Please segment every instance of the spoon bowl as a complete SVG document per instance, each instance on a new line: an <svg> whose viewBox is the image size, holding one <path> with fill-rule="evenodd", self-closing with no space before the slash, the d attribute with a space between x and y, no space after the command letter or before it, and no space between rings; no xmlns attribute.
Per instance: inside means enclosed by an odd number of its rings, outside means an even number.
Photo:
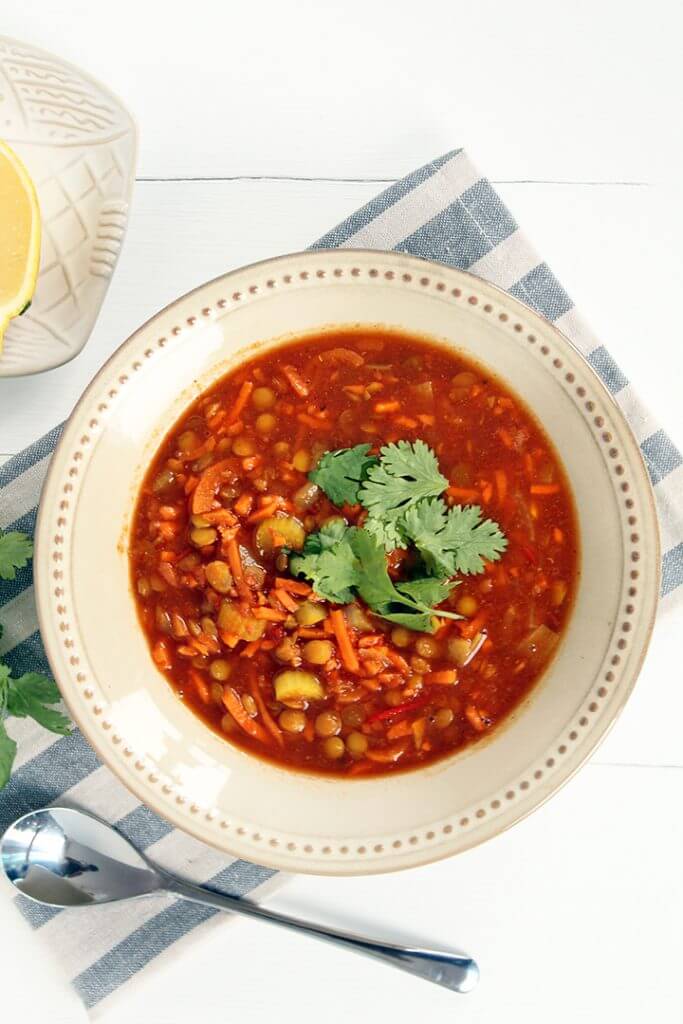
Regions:
<svg viewBox="0 0 683 1024"><path fill-rule="evenodd" d="M92 905L134 898L156 891L163 887L160 875L126 839L105 823L91 816L69 808L52 807L30 813L17 820L4 834L0 848L3 868L8 879L27 897L50 906L69 907Z"/></svg>
<svg viewBox="0 0 683 1024"><path fill-rule="evenodd" d="M478 966L470 957L452 952L400 946L334 930L274 912L250 902L186 882L155 867L122 836L106 823L84 812L67 808L52 807L32 812L18 819L5 833L0 844L0 858L6 878L26 897L51 907L74 908L132 899L164 891L194 902L255 918L312 936L392 965L453 991L464 993L476 986L479 975Z"/></svg>

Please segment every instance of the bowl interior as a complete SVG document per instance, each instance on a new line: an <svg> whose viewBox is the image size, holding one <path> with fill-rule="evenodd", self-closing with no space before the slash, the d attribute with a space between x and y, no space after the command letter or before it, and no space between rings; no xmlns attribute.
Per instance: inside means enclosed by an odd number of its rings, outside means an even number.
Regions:
<svg viewBox="0 0 683 1024"><path fill-rule="evenodd" d="M546 798L583 761L611 723L631 689L647 640L656 601L658 573L657 534L649 487L636 446L618 410L584 361L550 325L508 296L464 274L394 253L310 253L257 265L204 286L152 319L112 358L85 395L65 433L46 487L40 526L39 610L49 656L73 713L101 755L146 803L198 836L235 854L289 869L351 873L413 865L458 850L493 835ZM524 704L491 738L433 766L396 776L345 781L291 772L246 754L214 734L180 702L153 666L130 593L127 546L130 519L139 484L163 435L200 392L258 346L277 346L284 338L351 322L405 329L458 348L502 377L539 418L564 463L576 501L580 539L580 574L574 610L557 657ZM60 608L55 604L53 572L62 572ZM57 508L65 499L69 505L57 527Z"/></svg>

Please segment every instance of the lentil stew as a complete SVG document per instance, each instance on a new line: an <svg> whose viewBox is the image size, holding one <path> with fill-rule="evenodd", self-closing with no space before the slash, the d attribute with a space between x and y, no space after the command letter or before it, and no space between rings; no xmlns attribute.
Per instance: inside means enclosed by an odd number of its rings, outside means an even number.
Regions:
<svg viewBox="0 0 683 1024"><path fill-rule="evenodd" d="M525 697L547 666L569 617L577 579L578 537L571 493L558 456L531 411L494 376L455 350L396 332L359 328L311 336L252 357L203 393L164 439L143 481L133 519L130 544L131 577L138 612L155 663L184 702L231 743L292 768L351 778L418 767L451 754L491 732Z"/></svg>

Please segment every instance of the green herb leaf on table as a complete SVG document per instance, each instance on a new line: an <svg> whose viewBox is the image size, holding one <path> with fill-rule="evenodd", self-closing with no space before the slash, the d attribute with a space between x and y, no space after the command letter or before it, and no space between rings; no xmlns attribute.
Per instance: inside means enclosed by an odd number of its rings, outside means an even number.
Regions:
<svg viewBox="0 0 683 1024"><path fill-rule="evenodd" d="M61 694L55 683L46 676L36 673L26 673L18 678L12 678L10 667L0 662L0 790L6 785L10 777L18 746L7 732L4 719L6 715L21 718L32 717L38 724L55 733L65 735L71 732L71 725L68 718L53 706L61 702ZM27 535L15 531L0 535L0 579L13 580L17 570L24 567L33 553L33 543ZM0 623L0 638L2 635L2 627Z"/></svg>
<svg viewBox="0 0 683 1024"><path fill-rule="evenodd" d="M359 499L370 514L366 526L378 540L383 541L386 550L407 546L401 530L400 520L408 509L423 499L440 495L448 485L448 481L440 472L436 455L423 440L411 442L402 440L382 447L379 462L367 470L367 478L360 488ZM369 525L370 518L374 524Z"/></svg>
<svg viewBox="0 0 683 1024"><path fill-rule="evenodd" d="M10 777L17 750L16 742L8 735L2 720L0 720L0 790L6 785Z"/></svg>
<svg viewBox="0 0 683 1024"><path fill-rule="evenodd" d="M369 455L371 444L360 444L354 447L325 453L319 461L315 469L308 474L310 480L318 485L337 506L358 504L360 486L367 476L369 469L378 463L377 457Z"/></svg>
<svg viewBox="0 0 683 1024"><path fill-rule="evenodd" d="M17 569L25 568L33 552L33 545L31 539L24 533L14 531L0 534L0 579L9 580L15 579Z"/></svg>
<svg viewBox="0 0 683 1024"><path fill-rule="evenodd" d="M59 711L48 706L61 702L61 695L55 683L48 678L35 673L28 673L16 679L9 678L8 683L6 708L9 715L18 718L31 717L40 725L52 732L64 735L70 734L71 729L69 719Z"/></svg>

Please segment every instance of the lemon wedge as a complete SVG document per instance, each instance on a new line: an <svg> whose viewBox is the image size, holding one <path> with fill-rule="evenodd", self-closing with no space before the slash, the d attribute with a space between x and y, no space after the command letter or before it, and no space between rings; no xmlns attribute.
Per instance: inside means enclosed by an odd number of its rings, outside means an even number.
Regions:
<svg viewBox="0 0 683 1024"><path fill-rule="evenodd" d="M0 351L4 332L11 318L23 312L33 296L39 268L41 225L39 205L34 185L24 165L10 147L0 140Z"/></svg>

